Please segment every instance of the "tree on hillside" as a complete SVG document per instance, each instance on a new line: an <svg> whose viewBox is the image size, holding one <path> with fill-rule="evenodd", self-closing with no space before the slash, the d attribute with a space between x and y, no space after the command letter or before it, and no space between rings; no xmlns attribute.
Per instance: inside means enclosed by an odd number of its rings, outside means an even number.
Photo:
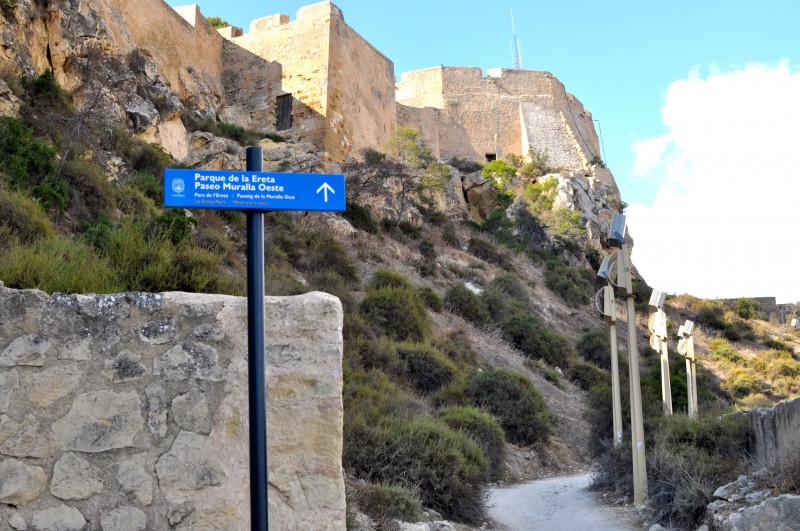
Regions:
<svg viewBox="0 0 800 531"><path fill-rule="evenodd" d="M394 210L394 222L401 221L411 201L411 196L427 190L442 190L446 182L451 176L450 170L446 165L436 162L431 150L420 141L417 129L400 127L386 144L388 155L371 148L362 149L362 161L350 161L343 166L349 182L348 193L354 202L362 192L383 195L386 200L385 204Z"/></svg>

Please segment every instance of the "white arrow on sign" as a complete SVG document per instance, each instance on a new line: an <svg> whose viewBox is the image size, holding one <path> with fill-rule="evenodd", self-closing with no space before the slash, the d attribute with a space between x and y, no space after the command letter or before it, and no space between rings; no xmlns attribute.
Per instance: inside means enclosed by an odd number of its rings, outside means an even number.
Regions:
<svg viewBox="0 0 800 531"><path fill-rule="evenodd" d="M328 192L329 192L335 195L335 192L333 188L326 182L325 182L317 189L316 193L318 194L322 191L324 191L324 202L328 203Z"/></svg>

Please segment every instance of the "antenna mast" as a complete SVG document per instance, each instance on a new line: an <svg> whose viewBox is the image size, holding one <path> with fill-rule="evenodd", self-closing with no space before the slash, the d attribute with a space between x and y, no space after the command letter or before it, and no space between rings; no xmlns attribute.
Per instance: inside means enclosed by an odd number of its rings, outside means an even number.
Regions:
<svg viewBox="0 0 800 531"><path fill-rule="evenodd" d="M511 43L512 51L512 56L514 67L519 71L522 67L522 60L519 41L516 36L514 20L513 15L513 11L510 7L510 12L512 28L512 33L513 35Z"/></svg>

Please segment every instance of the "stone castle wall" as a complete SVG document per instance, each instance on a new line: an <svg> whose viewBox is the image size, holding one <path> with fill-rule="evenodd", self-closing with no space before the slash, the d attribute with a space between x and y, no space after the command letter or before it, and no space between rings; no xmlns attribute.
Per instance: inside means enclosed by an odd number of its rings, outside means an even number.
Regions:
<svg viewBox="0 0 800 531"><path fill-rule="evenodd" d="M393 63L344 22L343 16L339 13L331 17L327 126L329 131L326 143L326 153L329 160L344 162L350 154L356 155L361 148L372 147L380 149L390 138L396 127L395 80Z"/></svg>
<svg viewBox="0 0 800 531"><path fill-rule="evenodd" d="M313 142L329 162L341 162L363 147L382 145L394 131L395 121L393 64L344 22L342 11L328 1L300 8L296 20L290 22L284 14L254 21L248 33L231 39L224 52L224 79L231 115L241 117L238 121L250 127L261 128L275 123L277 95L289 94L293 95L292 130L304 140Z"/></svg>
<svg viewBox="0 0 800 531"><path fill-rule="evenodd" d="M0 285L0 527L19 529L249 529L249 493L246 300L238 297L181 293L49 296L36 290L10 290ZM341 462L342 440L342 311L338 298L313 292L300 297L267 297L267 415L269 483L269 524L272 529L345 529L345 500Z"/></svg>
<svg viewBox="0 0 800 531"><path fill-rule="evenodd" d="M590 161L600 152L591 116L577 99L565 92L563 85L551 74L546 72L502 69L490 70L486 77L479 68L439 67L404 73L397 86L398 124L420 128L423 140L444 160L454 156L482 161L490 154L500 158L508 154L527 154L529 149L546 151L551 166L575 171L588 169Z"/></svg>

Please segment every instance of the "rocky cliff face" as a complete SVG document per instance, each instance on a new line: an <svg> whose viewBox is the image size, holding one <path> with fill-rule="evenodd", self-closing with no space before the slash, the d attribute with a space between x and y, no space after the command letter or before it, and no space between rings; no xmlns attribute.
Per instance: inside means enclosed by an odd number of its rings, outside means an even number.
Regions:
<svg viewBox="0 0 800 531"><path fill-rule="evenodd" d="M162 148L180 162L192 167L215 169L244 167L242 145L203 131L187 132L186 115L214 121L229 106L223 84L223 46L231 46L200 14L195 6L178 13L160 0L144 0L134 3L123 0L19 0L15 13L0 17L0 67L9 81L19 75L35 76L50 68L59 84L72 94L80 119L113 126L125 125L129 131ZM574 146L582 170L559 172L558 205L582 212L590 243L599 247L611 216L621 201L612 175L607 169L589 163L584 154L596 141L588 124L583 132L575 125L551 131L578 131L586 146L570 137L559 140ZM484 221L498 200L494 191L479 175L454 173L444 192L427 194L436 207L451 217ZM265 143L265 169L269 171L317 171L322 169L321 155L311 142ZM0 113L14 115L20 105L5 83L0 83ZM392 210L390 193L374 199L373 211ZM112 154L105 158L108 174L115 178L120 170ZM421 139L438 138L437 143L457 141L423 129ZM521 76L507 72L499 81L543 77L534 72ZM519 81L513 90L524 92L534 90ZM422 218L413 208L406 213L416 223ZM528 108L526 125L531 128L535 111ZM519 114L517 99L507 103L516 110L511 115ZM480 97L475 96L471 105L481 109ZM478 82L498 81L478 76ZM450 69L457 73L472 69ZM387 181L389 190L397 184ZM327 170L338 171L335 165Z"/></svg>

